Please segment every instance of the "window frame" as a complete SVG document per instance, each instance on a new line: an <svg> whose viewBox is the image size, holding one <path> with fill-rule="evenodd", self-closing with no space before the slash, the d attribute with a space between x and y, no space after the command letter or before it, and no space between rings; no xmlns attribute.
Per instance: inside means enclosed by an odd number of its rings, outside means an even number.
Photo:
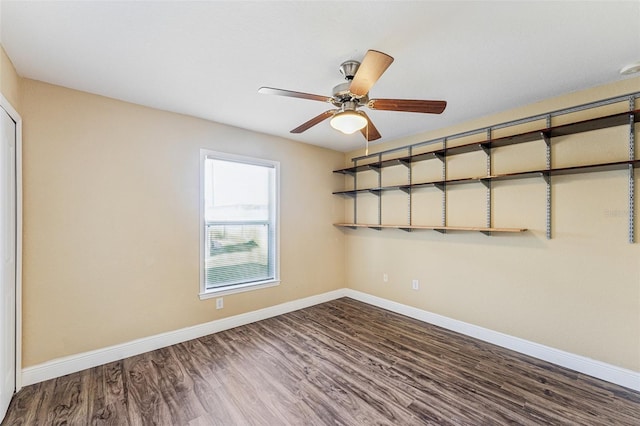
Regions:
<svg viewBox="0 0 640 426"><path fill-rule="evenodd" d="M199 298L203 300L220 296L280 285L280 229L279 225L280 199L280 163L277 161L221 152L202 148L200 152L200 174L199 178L200 184L199 197L200 201L199 212L199 237L200 248L199 252L200 282ZM266 167L273 169L272 192L270 202L270 223L274 229L272 233L274 241L269 242L273 250L273 259L274 275L272 279L227 285L216 288L207 288L205 275L206 243L205 192L205 163L207 159L235 162L251 165Z"/></svg>

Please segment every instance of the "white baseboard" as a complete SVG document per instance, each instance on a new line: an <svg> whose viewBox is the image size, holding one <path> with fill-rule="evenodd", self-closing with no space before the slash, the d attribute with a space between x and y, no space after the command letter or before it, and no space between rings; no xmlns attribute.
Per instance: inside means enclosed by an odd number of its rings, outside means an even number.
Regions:
<svg viewBox="0 0 640 426"><path fill-rule="evenodd" d="M21 383L25 386L122 359L232 328L269 318L343 297L347 297L416 319L527 355L594 377L635 390L640 392L640 373L508 335L433 313L354 290L345 288L226 318L113 346L57 359L23 369Z"/></svg>
<svg viewBox="0 0 640 426"><path fill-rule="evenodd" d="M640 392L640 373L543 345L450 318L354 290L345 289L345 296L394 312L490 343L530 356L600 379L635 390Z"/></svg>
<svg viewBox="0 0 640 426"><path fill-rule="evenodd" d="M100 349L56 359L40 364L22 369L22 384L25 386L122 359L207 335L276 316L346 296L345 295L345 288L313 296L218 320L144 338Z"/></svg>

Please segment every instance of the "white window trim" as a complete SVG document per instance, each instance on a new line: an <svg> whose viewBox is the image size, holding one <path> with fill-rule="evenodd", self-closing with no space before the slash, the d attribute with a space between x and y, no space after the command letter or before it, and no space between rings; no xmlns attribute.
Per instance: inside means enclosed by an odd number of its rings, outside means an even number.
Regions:
<svg viewBox="0 0 640 426"><path fill-rule="evenodd" d="M199 177L200 183L199 197L200 201L199 212L199 241L200 245L199 256L199 263L200 271L199 275L200 287L199 298L202 300L221 296L266 288L276 286L280 284L280 170L280 163L275 161L226 153L205 149L200 149L200 173ZM275 171L275 180L274 185L275 195L273 198L275 205L272 209L275 209L274 218L275 253L274 278L270 280L237 284L211 289L206 289L205 274L205 231L205 201L204 194L205 160L208 158L214 158L218 159L268 167L272 167Z"/></svg>

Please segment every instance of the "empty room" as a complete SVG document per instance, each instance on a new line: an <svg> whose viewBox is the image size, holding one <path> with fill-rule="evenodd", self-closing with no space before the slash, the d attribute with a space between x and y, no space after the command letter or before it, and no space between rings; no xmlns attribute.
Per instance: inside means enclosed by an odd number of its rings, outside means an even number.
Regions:
<svg viewBox="0 0 640 426"><path fill-rule="evenodd" d="M0 0L0 421L4 425L640 425L640 232L639 227L640 1L26 1Z"/></svg>

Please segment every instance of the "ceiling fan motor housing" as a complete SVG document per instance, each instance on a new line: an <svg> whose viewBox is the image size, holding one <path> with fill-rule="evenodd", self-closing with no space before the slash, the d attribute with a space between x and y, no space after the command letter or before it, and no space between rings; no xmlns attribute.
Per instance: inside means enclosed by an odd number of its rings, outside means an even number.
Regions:
<svg viewBox="0 0 640 426"><path fill-rule="evenodd" d="M368 101L369 101L368 94L362 97L356 97L349 91L351 82L347 82L336 85L333 89L333 100L331 101L335 106L339 107L346 102L355 102L358 106L362 106L367 105Z"/></svg>
<svg viewBox="0 0 640 426"><path fill-rule="evenodd" d="M351 82L353 79L360 66L360 62L353 60L349 60L342 63L339 68L340 72L345 78L346 82L336 85L333 89L333 104L338 107L342 107L347 102L354 102L358 106L363 106L367 104L368 100L368 96L360 97L355 97L350 91Z"/></svg>
<svg viewBox="0 0 640 426"><path fill-rule="evenodd" d="M333 99L332 103L336 106L340 107L343 103L351 101L356 102L359 106L363 106L367 104L368 100L368 95L361 97L356 97L349 91L351 83L352 82L348 81L337 85L333 88Z"/></svg>

